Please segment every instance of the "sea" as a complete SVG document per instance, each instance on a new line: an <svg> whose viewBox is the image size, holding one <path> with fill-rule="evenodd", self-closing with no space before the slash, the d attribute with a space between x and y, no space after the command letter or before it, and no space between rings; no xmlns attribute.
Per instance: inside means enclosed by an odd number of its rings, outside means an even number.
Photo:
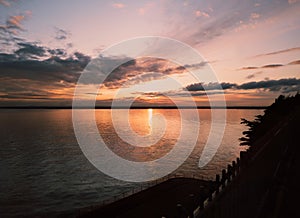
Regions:
<svg viewBox="0 0 300 218"><path fill-rule="evenodd" d="M64 214L72 216L83 208L108 203L134 192L155 183L156 182L146 183L122 181L104 173L92 164L84 154L76 138L72 116L72 110L68 109L0 109L0 217L23 216L58 216ZM258 115L264 114L262 109L216 109L218 114L226 114L226 123L224 133L221 138L221 142L215 155L205 166L199 167L199 159L209 137L213 122L218 123L218 117L212 119L211 109L200 109L196 111L197 117L189 116L191 109L132 109L128 111L120 109L98 109L94 110L83 110L87 115L93 112L97 129L89 129L89 124L83 132L97 132L107 147L116 155L130 161L141 162L152 161L165 155L172 150L179 137L184 141L189 142L196 136L195 146L187 159L175 170L165 177L183 176L207 179L214 179L218 173L239 156L239 152L248 148L240 145L239 139L247 127L241 124L241 118L252 120ZM126 141L126 133L130 139L133 133L142 136L148 136L152 134L155 139L155 145L147 145L137 148ZM183 127L182 116L190 118ZM195 121L199 127L196 131L199 135L195 135Z"/></svg>

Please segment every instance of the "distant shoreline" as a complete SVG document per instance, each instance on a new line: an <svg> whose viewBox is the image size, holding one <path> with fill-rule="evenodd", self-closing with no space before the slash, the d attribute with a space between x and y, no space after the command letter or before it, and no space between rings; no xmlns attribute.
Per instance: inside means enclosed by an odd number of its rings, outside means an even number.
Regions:
<svg viewBox="0 0 300 218"><path fill-rule="evenodd" d="M73 108L70 106L22 106L17 107L9 106L7 107L0 107L0 111L2 109L127 109L127 107L121 106L112 108L111 106L98 106L94 108L86 107L79 107ZM265 109L268 107L266 106L235 106L221 107L223 106L218 107L202 106L198 106L197 109ZM130 109L195 109L195 107L187 106L178 106L180 107L172 106L132 106L134 107L130 107Z"/></svg>

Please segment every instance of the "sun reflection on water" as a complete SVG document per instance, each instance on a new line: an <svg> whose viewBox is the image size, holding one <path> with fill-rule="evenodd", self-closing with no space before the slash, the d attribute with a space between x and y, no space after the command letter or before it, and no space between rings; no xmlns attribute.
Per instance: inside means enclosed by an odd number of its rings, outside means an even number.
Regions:
<svg viewBox="0 0 300 218"><path fill-rule="evenodd" d="M150 136L152 132L152 123L153 125L152 120L153 112L152 108L149 108L148 111L148 120L149 132Z"/></svg>

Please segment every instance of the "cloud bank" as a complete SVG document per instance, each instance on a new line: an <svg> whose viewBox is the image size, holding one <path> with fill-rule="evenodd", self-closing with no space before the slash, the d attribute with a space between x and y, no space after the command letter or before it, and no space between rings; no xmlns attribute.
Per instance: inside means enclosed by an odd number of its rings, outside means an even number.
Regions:
<svg viewBox="0 0 300 218"><path fill-rule="evenodd" d="M201 83L197 83L186 86L186 89L191 92L205 91L216 90L221 90L220 86L224 90L232 89L233 90L249 90L262 89L266 91L271 91L275 92L276 91L284 93L288 93L298 91L300 91L300 79L292 78L284 78L282 79L276 80L272 80L256 81L244 83L239 85L235 83L219 83L221 84L211 83L205 84Z"/></svg>

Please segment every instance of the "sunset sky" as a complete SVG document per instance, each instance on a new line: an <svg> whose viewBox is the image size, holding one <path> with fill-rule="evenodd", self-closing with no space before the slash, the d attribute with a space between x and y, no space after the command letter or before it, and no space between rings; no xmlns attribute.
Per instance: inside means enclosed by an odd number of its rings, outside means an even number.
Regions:
<svg viewBox="0 0 300 218"><path fill-rule="evenodd" d="M75 85L81 73L90 60L98 56L102 50L122 41L141 36L160 36L176 39L196 49L207 60L197 65L200 69L208 65L213 69L224 91L228 106L261 106L270 105L279 94L295 94L300 88L300 0L229 0L169 1L165 0L151 1L104 1L88 0L84 1L74 0L0 0L0 106L67 106L71 105ZM206 83L193 80L184 68L166 60L144 58L142 57L116 69L101 86L97 99L99 105L108 105L121 87L125 93L116 100L121 102L132 98L137 92L141 95L137 100L141 105L146 104L166 105L170 103L164 95L174 95L184 105L190 104L185 100L186 93L191 94L199 106L208 105L206 94L218 96L220 92L215 83ZM171 83L172 78L183 83L183 87Z"/></svg>

